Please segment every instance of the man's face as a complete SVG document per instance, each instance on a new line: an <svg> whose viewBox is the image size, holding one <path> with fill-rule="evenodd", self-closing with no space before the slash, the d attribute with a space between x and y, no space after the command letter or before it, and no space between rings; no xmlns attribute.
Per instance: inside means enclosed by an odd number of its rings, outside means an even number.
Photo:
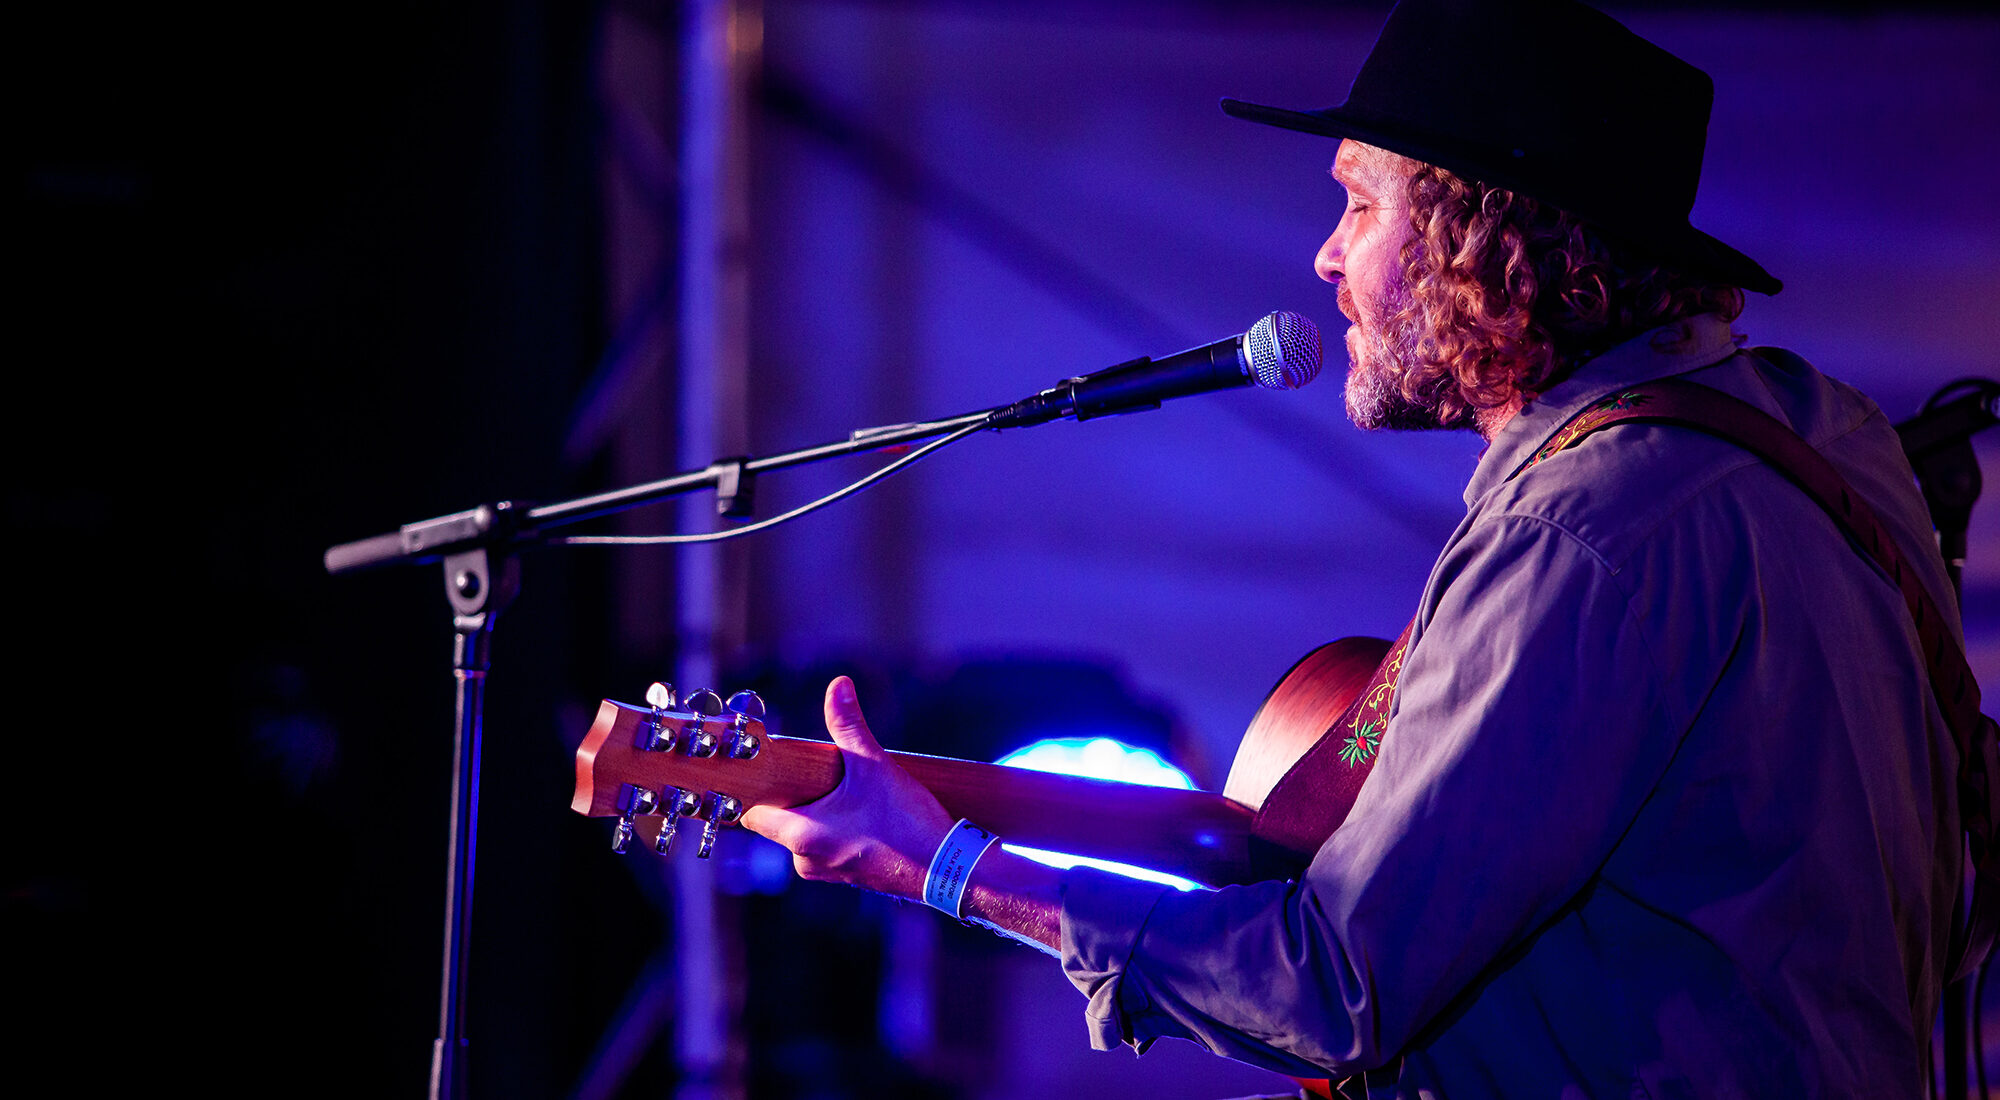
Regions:
<svg viewBox="0 0 2000 1100"><path fill-rule="evenodd" d="M1317 254L1314 267L1319 277L1338 286L1338 306L1351 323L1345 337L1350 366L1344 391L1349 418L1363 429L1424 429L1442 427L1438 412L1411 401L1400 392L1396 381L1417 365L1414 325L1396 317L1411 300L1399 260L1401 249L1411 238L1407 183L1414 164L1408 160L1352 140L1343 140L1330 173L1346 192L1347 204L1336 228Z"/></svg>

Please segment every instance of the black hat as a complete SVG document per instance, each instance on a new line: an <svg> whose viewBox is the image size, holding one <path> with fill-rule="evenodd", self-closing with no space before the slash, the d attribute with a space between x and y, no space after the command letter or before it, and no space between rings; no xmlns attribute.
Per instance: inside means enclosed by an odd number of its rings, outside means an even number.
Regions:
<svg viewBox="0 0 2000 1100"><path fill-rule="evenodd" d="M1546 201L1694 276L1775 295L1783 285L1752 259L1690 225L1714 89L1709 75L1634 34L1607 15L1570 0L1402 0L1390 14L1343 105L1302 112L1223 99L1223 110L1239 118L1332 137L1351 138L1432 164L1464 177Z"/></svg>

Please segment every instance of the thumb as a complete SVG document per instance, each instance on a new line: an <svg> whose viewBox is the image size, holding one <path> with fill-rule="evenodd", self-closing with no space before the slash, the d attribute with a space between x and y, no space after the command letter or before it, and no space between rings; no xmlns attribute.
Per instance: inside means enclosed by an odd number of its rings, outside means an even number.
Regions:
<svg viewBox="0 0 2000 1100"><path fill-rule="evenodd" d="M853 681L849 677L839 676L829 684L824 703L824 716L827 728L833 740L843 751L870 758L881 758L886 754L873 735L859 706Z"/></svg>

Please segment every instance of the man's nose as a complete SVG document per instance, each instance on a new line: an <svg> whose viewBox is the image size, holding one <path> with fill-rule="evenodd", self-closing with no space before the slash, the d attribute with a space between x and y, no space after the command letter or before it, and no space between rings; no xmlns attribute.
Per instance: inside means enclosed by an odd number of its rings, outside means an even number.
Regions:
<svg viewBox="0 0 2000 1100"><path fill-rule="evenodd" d="M1340 240L1340 234L1337 229L1322 245L1315 257L1314 268L1319 278L1330 283L1337 283L1344 273L1343 268L1343 247Z"/></svg>

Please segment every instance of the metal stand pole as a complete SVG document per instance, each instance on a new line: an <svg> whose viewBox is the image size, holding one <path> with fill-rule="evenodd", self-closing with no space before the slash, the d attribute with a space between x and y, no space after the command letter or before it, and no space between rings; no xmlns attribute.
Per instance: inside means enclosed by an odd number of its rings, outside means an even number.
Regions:
<svg viewBox="0 0 2000 1100"><path fill-rule="evenodd" d="M463 1100L467 1096L465 990L471 933L485 680L489 666L493 621L518 590L518 560L510 555L481 548L448 557L444 563L447 595L454 609L454 677L456 688L454 766L449 829L439 1030L434 1044L429 1092L430 1100Z"/></svg>

